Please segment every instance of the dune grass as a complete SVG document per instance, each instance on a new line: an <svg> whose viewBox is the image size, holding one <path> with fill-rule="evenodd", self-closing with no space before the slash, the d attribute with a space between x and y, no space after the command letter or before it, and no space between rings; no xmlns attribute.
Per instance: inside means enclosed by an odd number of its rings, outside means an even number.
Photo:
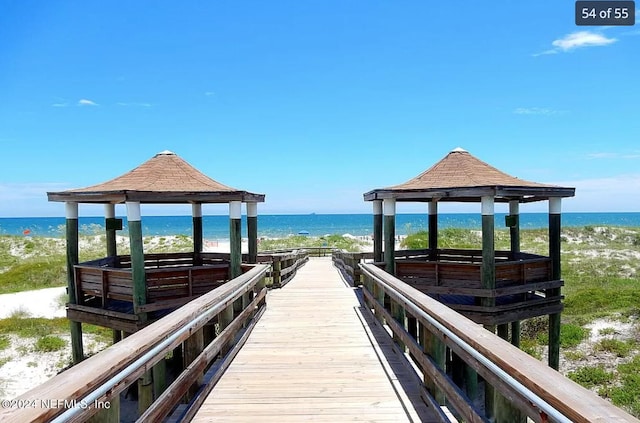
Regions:
<svg viewBox="0 0 640 423"><path fill-rule="evenodd" d="M36 237L0 236L0 294L53 287L67 286L65 241L61 239ZM193 243L190 237L183 235L162 237L145 237L143 240L145 251L151 253L192 251ZM106 242L104 234L79 237L79 262L86 261L106 256ZM129 249L128 241L121 239L118 245L119 254L129 254Z"/></svg>
<svg viewBox="0 0 640 423"><path fill-rule="evenodd" d="M356 239L339 235L330 235L319 237L314 237L295 235L284 238L272 239L263 239L258 243L259 251L269 251L283 249L300 248L321 247L334 248L354 252L359 252L364 243Z"/></svg>

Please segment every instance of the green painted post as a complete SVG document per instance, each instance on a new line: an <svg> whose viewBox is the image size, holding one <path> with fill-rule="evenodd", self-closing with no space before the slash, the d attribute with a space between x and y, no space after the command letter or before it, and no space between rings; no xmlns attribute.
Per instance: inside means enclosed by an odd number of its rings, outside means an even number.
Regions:
<svg viewBox="0 0 640 423"><path fill-rule="evenodd" d="M497 391L494 390L494 399L493 399L495 422L498 423L525 423L527 419L519 409L515 407L502 395ZM497 333L499 337L505 340L509 340L509 327L507 323L503 325L498 325L497 329Z"/></svg>
<svg viewBox="0 0 640 423"><path fill-rule="evenodd" d="M78 204L74 202L65 202L66 218L66 245L67 267L67 290L70 304L78 304L78 300L75 285L75 276L74 265L79 262L78 255L79 248L78 237ZM84 358L82 339L82 326L80 322L70 321L70 331L72 347L72 355L73 363L78 365Z"/></svg>
<svg viewBox="0 0 640 423"><path fill-rule="evenodd" d="M234 319L234 315L233 304L231 304L223 310L221 312L218 316L218 320L220 332L232 323ZM222 356L226 355L231 348L232 347L228 344L221 348L220 355Z"/></svg>
<svg viewBox="0 0 640 423"><path fill-rule="evenodd" d="M105 219L106 237L106 241L107 257L113 257L117 256L117 244L116 240L115 217L115 204L105 204Z"/></svg>
<svg viewBox="0 0 640 423"><path fill-rule="evenodd" d="M406 314L403 306L392 299L391 298L390 305L391 309L391 313L394 319L406 332L407 329ZM394 333L393 338L396 343L401 351L405 353L405 344L401 340L399 336Z"/></svg>
<svg viewBox="0 0 640 423"><path fill-rule="evenodd" d="M510 251L511 249L512 260L516 260L520 251L520 231L519 208L519 202L517 200L509 202L510 216L512 220L510 227ZM520 343L521 325L520 321L511 322L511 344L519 348Z"/></svg>
<svg viewBox="0 0 640 423"><path fill-rule="evenodd" d="M194 260L194 265L202 265L202 260L201 254L203 251L203 229L202 208L202 204L192 204L192 224L193 238Z"/></svg>
<svg viewBox="0 0 640 423"><path fill-rule="evenodd" d="M183 344L184 348L184 353L183 357L185 369L190 364L201 354L204 349L204 332L203 328L200 328L192 333L190 337L185 340ZM204 373L198 375L194 383L190 386L186 396L187 401L193 399L203 383L204 379ZM230 306L232 314L234 309Z"/></svg>
<svg viewBox="0 0 640 423"><path fill-rule="evenodd" d="M430 334L430 343L431 355L439 369L445 370L446 365L447 349L445 344L433 334ZM444 405L446 400L445 395L443 391L437 388L436 393L436 400L440 405Z"/></svg>
<svg viewBox="0 0 640 423"><path fill-rule="evenodd" d="M115 204L105 204L105 219L106 245L107 257L116 257L117 255L116 221L115 214ZM114 344L121 340L121 332L114 329L112 332Z"/></svg>
<svg viewBox="0 0 640 423"><path fill-rule="evenodd" d="M549 198L549 256L551 260L551 280L557 280L561 279L561 198ZM549 346L548 365L557 370L559 369L560 353L560 337L561 313L549 314ZM559 296L561 292L560 288L555 288L547 291L551 296Z"/></svg>
<svg viewBox="0 0 640 423"><path fill-rule="evenodd" d="M383 252L383 228L382 205L382 200L373 200L373 225L374 233L373 231L374 253L374 262L380 262L384 261Z"/></svg>
<svg viewBox="0 0 640 423"><path fill-rule="evenodd" d="M385 271L390 274L395 275L395 221L396 199L384 199L383 203L384 207L384 234L385 246L384 251Z"/></svg>
<svg viewBox="0 0 640 423"><path fill-rule="evenodd" d="M494 198L489 196L484 196L482 199L482 255L481 278L481 284L484 289L495 289L495 258L494 225ZM482 306L491 307L495 306L495 298L482 297L481 300Z"/></svg>
<svg viewBox="0 0 640 423"><path fill-rule="evenodd" d="M508 340L509 336L509 326L506 324L501 324L497 326L497 335L501 338L505 340Z"/></svg>
<svg viewBox="0 0 640 423"><path fill-rule="evenodd" d="M114 329L112 331L112 343L115 344L118 342L120 342L122 339L122 331Z"/></svg>
<svg viewBox="0 0 640 423"><path fill-rule="evenodd" d="M137 380L138 386L138 416L140 416L150 407L153 402L153 383L152 370L148 370L142 374L142 376Z"/></svg>
<svg viewBox="0 0 640 423"><path fill-rule="evenodd" d="M436 200L432 200L429 204L428 227L428 246L430 250L429 257L430 261L437 261L438 237L438 204Z"/></svg>
<svg viewBox="0 0 640 423"><path fill-rule="evenodd" d="M154 365L152 369L153 389L154 399L156 399L163 393L167 386L166 383L166 361L164 357L159 362Z"/></svg>
<svg viewBox="0 0 640 423"><path fill-rule="evenodd" d="M232 279L241 275L241 263L242 259L241 242L241 201L232 201L229 203L230 223L230 278Z"/></svg>
<svg viewBox="0 0 640 423"><path fill-rule="evenodd" d="M481 201L482 227L482 254L481 277L481 286L485 289L495 289L495 244L494 231L495 227L494 218L494 198L491 196L482 196ZM493 417L493 387L487 384L485 388L485 408L488 417ZM487 307L495 307L495 299L491 298L483 297L479 300L481 305ZM491 326L485 326L485 328L493 332L495 328Z"/></svg>
<svg viewBox="0 0 640 423"><path fill-rule="evenodd" d="M257 202L247 202L247 221L248 243L248 263L257 263L258 245L258 227Z"/></svg>
<svg viewBox="0 0 640 423"><path fill-rule="evenodd" d="M140 202L126 202L128 221L131 256L131 270L133 282L133 303L134 311L138 316L141 323L147 321L147 313L137 311L139 306L146 304L146 281L142 233Z"/></svg>

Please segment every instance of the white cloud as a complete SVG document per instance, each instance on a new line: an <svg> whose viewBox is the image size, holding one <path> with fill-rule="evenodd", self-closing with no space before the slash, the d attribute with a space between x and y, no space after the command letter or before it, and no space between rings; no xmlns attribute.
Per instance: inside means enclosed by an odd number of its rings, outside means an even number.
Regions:
<svg viewBox="0 0 640 423"><path fill-rule="evenodd" d="M514 109L513 113L521 115L551 115L564 113L566 112L546 108L532 107L528 108L524 107L521 107Z"/></svg>
<svg viewBox="0 0 640 423"><path fill-rule="evenodd" d="M58 103L54 103L50 106L54 107L58 107L59 108L64 107L68 107L69 104L65 102L62 102Z"/></svg>
<svg viewBox="0 0 640 423"><path fill-rule="evenodd" d="M609 38L602 34L590 31L579 31L568 34L561 38L557 39L552 42L553 49L548 50L532 55L535 57L543 55L556 54L562 52L568 52L578 48L601 46L609 45L614 43L619 40L613 38Z"/></svg>
<svg viewBox="0 0 640 423"><path fill-rule="evenodd" d="M608 38L604 35L588 31L579 31L567 35L564 37L551 42L553 46L563 51L568 51L576 48L598 46L603 46L611 44L617 41L615 38Z"/></svg>
<svg viewBox="0 0 640 423"><path fill-rule="evenodd" d="M537 53L532 55L533 57L537 57L543 55L547 55L556 54L559 52L556 50L550 49L552 50L547 50L540 53Z"/></svg>
<svg viewBox="0 0 640 423"><path fill-rule="evenodd" d="M598 178L558 182L550 182L562 186L576 187L575 197L566 200L566 208L564 205L562 210L580 212L599 211L640 212L640 174L624 174Z"/></svg>
<svg viewBox="0 0 640 423"><path fill-rule="evenodd" d="M206 96L214 96L215 94L216 93L212 91L208 91L203 94Z"/></svg>
<svg viewBox="0 0 640 423"><path fill-rule="evenodd" d="M597 152L595 153L591 153L587 154L587 159L640 159L640 152L623 153L613 152Z"/></svg>
<svg viewBox="0 0 640 423"><path fill-rule="evenodd" d="M99 105L95 102L91 100L87 99L80 99L77 104L79 106L97 106Z"/></svg>

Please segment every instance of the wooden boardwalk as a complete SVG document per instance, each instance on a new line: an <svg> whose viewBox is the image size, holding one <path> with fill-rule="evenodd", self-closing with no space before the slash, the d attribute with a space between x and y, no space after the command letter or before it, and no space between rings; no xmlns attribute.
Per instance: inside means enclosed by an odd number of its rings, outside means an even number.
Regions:
<svg viewBox="0 0 640 423"><path fill-rule="evenodd" d="M382 328L361 306L356 290L346 284L333 266L330 258L314 258L298 271L296 277L283 288L269 292L266 311L251 334L248 340L200 409L194 422L279 422L322 421L331 422L354 421L383 422L434 421L432 413L419 398L418 383L401 363L401 358Z"/></svg>

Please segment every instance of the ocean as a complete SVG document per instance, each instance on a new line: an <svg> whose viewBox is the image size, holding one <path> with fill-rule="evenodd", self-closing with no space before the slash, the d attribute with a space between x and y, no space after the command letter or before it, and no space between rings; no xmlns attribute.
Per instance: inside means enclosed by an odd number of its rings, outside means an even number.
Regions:
<svg viewBox="0 0 640 423"><path fill-rule="evenodd" d="M332 234L363 236L372 234L372 214L307 214L303 215L258 215L258 237L283 237L305 231L311 236L320 236ZM65 233L64 226L66 220L62 217L39 217L23 218L0 218L0 235L63 237ZM562 226L567 227L594 226L615 226L640 227L640 212L622 212L618 213L562 213ZM142 216L143 236L191 235L191 220L190 216ZM439 214L439 228L456 228L477 229L481 228L481 215L472 213ZM227 240L229 236L229 216L212 215L203 217L203 230L205 239ZM427 216L423 214L397 214L396 219L396 234L401 235L427 229ZM80 233L84 235L98 234L104 232L104 217L79 217ZM520 219L522 229L546 228L548 224L548 213L522 213ZM505 214L496 214L496 229L505 227ZM246 237L246 219L243 215L243 237ZM124 221L123 235L127 235L126 217Z"/></svg>

